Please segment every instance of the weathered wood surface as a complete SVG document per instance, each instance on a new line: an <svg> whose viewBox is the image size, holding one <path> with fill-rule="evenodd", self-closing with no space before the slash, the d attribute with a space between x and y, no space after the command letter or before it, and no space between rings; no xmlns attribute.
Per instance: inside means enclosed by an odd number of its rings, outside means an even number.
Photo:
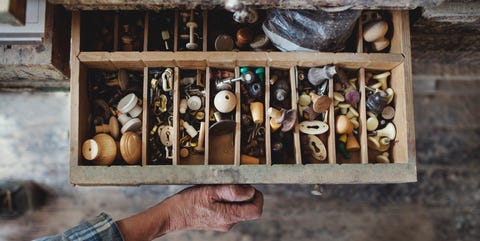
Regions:
<svg viewBox="0 0 480 241"><path fill-rule="evenodd" d="M417 7L430 7L439 5L444 0L431 0L427 1L417 0L402 0L396 1L374 0L361 0L357 1L351 0L294 0L290 1L276 0L244 0L243 2L248 5L258 6L264 8L302 9L316 9L324 7L340 7L339 10L346 6L357 9L373 9L384 8L407 9L413 9ZM57 4L62 4L70 9L85 10L91 10L134 9L144 9L159 10L169 8L183 7L188 8L200 7L208 9L218 6L224 6L225 0L150 0L146 1L132 0L127 0L123 1L117 0L49 0L49 2Z"/></svg>

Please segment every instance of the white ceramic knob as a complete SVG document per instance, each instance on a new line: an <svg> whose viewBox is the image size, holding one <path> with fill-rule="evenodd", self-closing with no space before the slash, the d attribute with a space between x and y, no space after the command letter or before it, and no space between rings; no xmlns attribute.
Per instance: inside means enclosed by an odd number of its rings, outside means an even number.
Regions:
<svg viewBox="0 0 480 241"><path fill-rule="evenodd" d="M181 99L180 102L179 107L179 111L181 114L185 114L188 106L187 101L187 99Z"/></svg>
<svg viewBox="0 0 480 241"><path fill-rule="evenodd" d="M188 123L189 122L184 121L183 123L183 127L184 127L186 132L193 138L197 136L198 132L193 126Z"/></svg>
<svg viewBox="0 0 480 241"><path fill-rule="evenodd" d="M188 108L191 110L195 111L199 110L202 106L202 101L200 97L198 96L191 96L187 101Z"/></svg>
<svg viewBox="0 0 480 241"><path fill-rule="evenodd" d="M214 99L214 105L217 110L222 113L228 113L235 109L236 105L236 98L235 94L230 91L226 90L224 90L217 93Z"/></svg>
<svg viewBox="0 0 480 241"><path fill-rule="evenodd" d="M126 114L122 114L124 113L120 114L119 113L118 120L122 125L122 126L126 124L126 123L132 119L131 117L130 117Z"/></svg>
<svg viewBox="0 0 480 241"><path fill-rule="evenodd" d="M142 124L141 120L137 118L134 118L132 119L125 123L126 124L122 126L121 131L122 134L128 131L136 132L140 130L142 126Z"/></svg>
<svg viewBox="0 0 480 241"><path fill-rule="evenodd" d="M118 104L117 108L120 112L125 114L127 113L133 118L137 117L141 114L142 110L142 109L138 104L138 99L134 93L131 93L122 98Z"/></svg>

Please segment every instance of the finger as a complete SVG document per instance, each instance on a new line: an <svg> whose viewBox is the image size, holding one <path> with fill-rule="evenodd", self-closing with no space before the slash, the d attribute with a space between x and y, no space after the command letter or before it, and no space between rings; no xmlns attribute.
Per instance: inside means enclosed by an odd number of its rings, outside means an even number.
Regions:
<svg viewBox="0 0 480 241"><path fill-rule="evenodd" d="M253 198L250 202L232 203L226 203L222 205L228 205L228 209L233 222L253 220L260 218L262 214L263 210L263 205L264 201L263 199L263 195L260 191L256 190Z"/></svg>
<svg viewBox="0 0 480 241"><path fill-rule="evenodd" d="M256 190L253 198L252 201L243 205L244 211L244 220L252 220L260 218L263 212L263 206L264 202L263 195L260 191Z"/></svg>
<svg viewBox="0 0 480 241"><path fill-rule="evenodd" d="M222 232L226 232L230 231L235 224L234 222L233 224L229 224L223 225L216 227L213 228L213 230Z"/></svg>
<svg viewBox="0 0 480 241"><path fill-rule="evenodd" d="M243 202L251 200L254 197L255 193L255 188L254 188L250 185L219 185L217 186L213 186L216 197L217 195L216 201L225 202Z"/></svg>

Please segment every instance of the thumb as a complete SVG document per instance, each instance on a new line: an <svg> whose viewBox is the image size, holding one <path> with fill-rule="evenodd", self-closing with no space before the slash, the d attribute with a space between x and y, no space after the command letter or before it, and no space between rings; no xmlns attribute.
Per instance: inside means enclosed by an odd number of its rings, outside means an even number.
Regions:
<svg viewBox="0 0 480 241"><path fill-rule="evenodd" d="M254 197L255 193L255 188L254 188L250 185L218 185L220 186L215 186L213 187L216 194L218 198L217 197L216 201L223 202L243 202L251 200Z"/></svg>

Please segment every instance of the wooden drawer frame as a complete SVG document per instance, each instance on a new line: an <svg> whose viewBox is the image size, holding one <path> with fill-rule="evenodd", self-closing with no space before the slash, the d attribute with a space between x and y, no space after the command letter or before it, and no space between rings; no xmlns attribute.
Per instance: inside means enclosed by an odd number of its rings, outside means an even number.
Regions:
<svg viewBox="0 0 480 241"><path fill-rule="evenodd" d="M393 25L395 29L392 37L390 53L363 53L363 41L357 42L357 53L307 53L263 52L156 52L149 51L139 52L80 52L80 12L73 12L72 17L71 84L71 122L70 145L70 180L73 184L84 185L122 185L169 184L236 183L388 183L413 182L417 180L416 163L410 45L409 17L407 11L391 11ZM176 76L181 68L193 69L224 68L236 69L240 66L266 66L267 80L269 67L287 69L293 74L296 66L307 67L321 66L329 64L334 64L351 69L358 69L360 88L364 92L365 78L365 70L391 70L391 87L396 91L395 100L396 115L393 121L397 129L397 136L391 152L395 163L383 164L368 163L368 152L366 142L366 132L361 133L361 164L336 164L334 137L333 130L330 134L328 148L328 164L302 164L300 150L298 125L294 130L295 144L295 164L272 164L269 157L265 165L240 165L239 141L237 141L235 159L233 165L208 165L208 151L205 152L205 165L177 165L178 154L174 156L173 165L147 165L147 121L143 121L142 133L142 165L130 166L99 166L83 165L81 150L82 143L92 136L87 136L88 125L87 121L89 110L87 97L86 70L91 67L112 70L124 68L144 71L144 86L143 103L147 103L148 67L175 67ZM148 120L147 108L144 104L143 119ZM362 91L361 105L365 105L365 95ZM360 40L362 31L360 23L357 32ZM365 120L365 109L359 119ZM361 129L365 129L365 121L361 121ZM296 95L292 95L292 102L296 103ZM237 118L237 133L241 126ZM145 49L149 38L145 37ZM329 124L333 128L333 116ZM178 148L178 143L174 147L174 153ZM148 13L145 18L148 26ZM207 140L205 149L209 149ZM205 50L206 39L203 44ZM176 84L178 91L178 80Z"/></svg>

